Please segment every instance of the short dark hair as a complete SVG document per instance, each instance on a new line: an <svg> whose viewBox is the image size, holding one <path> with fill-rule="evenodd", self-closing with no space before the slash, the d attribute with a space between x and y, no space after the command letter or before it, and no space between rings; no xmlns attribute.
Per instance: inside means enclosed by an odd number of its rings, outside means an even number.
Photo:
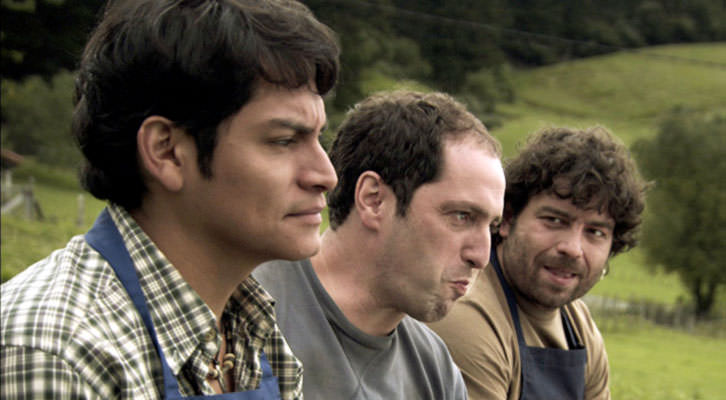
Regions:
<svg viewBox="0 0 726 400"><path fill-rule="evenodd" d="M330 151L330 157L339 179L338 185L328 194L330 227L334 230L345 221L353 205L356 182L362 173L369 170L378 173L385 183L392 188L397 200L397 214L404 217L415 190L421 185L438 178L442 168L443 140L467 137L476 138L497 157L501 155L500 145L487 131L484 125L460 103L445 93L422 93L410 91L395 91L376 94L355 105L347 114L339 129Z"/></svg>
<svg viewBox="0 0 726 400"><path fill-rule="evenodd" d="M83 186L97 198L109 200L130 210L139 207L147 189L138 166L136 134L144 119L154 114L167 118L194 138L197 149L200 172L207 178L211 177L211 162L217 139L217 129L222 121L239 111L250 99L260 81L295 89L314 82L318 94L325 95L335 84L339 70L339 46L333 32L315 19L307 7L293 0L111 0L99 24L91 36L82 56L76 87L73 133L86 159L81 178Z"/></svg>
<svg viewBox="0 0 726 400"><path fill-rule="evenodd" d="M543 193L553 194L563 199L570 199L577 207L587 207L594 202L601 211L606 211L615 221L610 257L637 245L637 229L641 222L641 215L645 205L645 192L650 185L641 178L637 166L626 147L605 128L598 126L582 130L561 127L544 129L530 136L526 144L515 158L505 162L506 191L505 196L505 217L515 219L533 196ZM502 239L495 233L495 243Z"/></svg>

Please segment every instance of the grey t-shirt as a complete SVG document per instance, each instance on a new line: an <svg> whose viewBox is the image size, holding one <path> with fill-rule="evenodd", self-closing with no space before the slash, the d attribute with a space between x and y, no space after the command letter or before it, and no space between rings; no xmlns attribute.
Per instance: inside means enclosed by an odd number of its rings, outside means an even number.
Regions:
<svg viewBox="0 0 726 400"><path fill-rule="evenodd" d="M320 283L309 260L295 262L283 261L272 261L257 267L253 275L277 301L275 308L278 324L294 353L303 363L304 373L303 390L306 400L382 399L429 400L466 399L466 389L460 371L455 365L443 341L424 324L406 315L394 332L384 337L368 335L357 328L346 318Z"/></svg>

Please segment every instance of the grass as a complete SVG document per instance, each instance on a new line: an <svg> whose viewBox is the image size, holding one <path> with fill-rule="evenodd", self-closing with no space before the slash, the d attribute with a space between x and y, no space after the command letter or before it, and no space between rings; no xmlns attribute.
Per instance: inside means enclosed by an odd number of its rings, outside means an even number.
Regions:
<svg viewBox="0 0 726 400"><path fill-rule="evenodd" d="M63 247L72 236L86 232L93 223L97 215L103 207L104 203L83 192L73 178L73 172L68 170L51 169L35 164L31 161L20 171L15 181L18 185L27 182L28 170L32 170L38 178L34 186L34 195L39 204L44 215L44 220L28 220L21 214L11 214L3 215L1 220L0 255L2 262L2 281L5 281L33 263L47 256L51 251ZM83 197L86 209L80 222L78 209L79 196Z"/></svg>
<svg viewBox="0 0 726 400"><path fill-rule="evenodd" d="M657 400L716 399L721 398L726 390L726 382L723 378L723 373L726 369L726 340L695 336L655 326L646 326L635 330L629 329L604 334L610 365L612 398L620 400Z"/></svg>
<svg viewBox="0 0 726 400"><path fill-rule="evenodd" d="M686 298L686 291L678 277L673 274L669 274L659 270L651 271L646 265L641 252L636 248L629 252L616 256L610 263L610 270L608 275L592 289L591 293L595 295L620 298L626 300L635 298L665 304L674 304Z"/></svg>
<svg viewBox="0 0 726 400"><path fill-rule="evenodd" d="M636 138L649 137L656 132L659 116L677 106L683 106L704 112L726 111L726 42L716 44L659 46L636 52L623 52L567 62L541 68L515 72L514 77L517 99L515 103L498 107L505 115L504 125L492 132L502 142L506 155L514 154L518 143L529 133L546 126L559 125L585 127L597 124L607 127L626 144L631 144ZM719 63L720 66L691 61L696 59Z"/></svg>

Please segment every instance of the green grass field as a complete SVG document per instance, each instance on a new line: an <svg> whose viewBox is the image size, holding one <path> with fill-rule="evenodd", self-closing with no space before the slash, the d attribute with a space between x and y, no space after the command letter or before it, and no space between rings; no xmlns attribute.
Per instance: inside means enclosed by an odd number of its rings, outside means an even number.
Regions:
<svg viewBox="0 0 726 400"><path fill-rule="evenodd" d="M498 107L506 116L503 126L492 132L501 142L507 156L516 153L516 146L527 134L543 127L558 125L577 127L604 125L628 145L638 138L651 136L656 132L659 116L677 106L683 106L704 112L726 111L726 47L726 43L715 44L659 46L636 52L625 52L573 61L516 73L514 79L517 96L516 102ZM695 59L722 63L720 67L689 61Z"/></svg>
<svg viewBox="0 0 726 400"><path fill-rule="evenodd" d="M693 58L726 64L726 43L705 45L667 46L570 62L515 73L518 101L499 107L506 116L503 126L492 132L502 142L506 157L515 154L517 144L529 133L545 126L560 125L583 127L599 124L608 127L628 145L638 138L652 136L656 132L659 115L680 104L704 112L726 111L726 69L688 61ZM726 368L726 340L693 335L644 323L630 324L624 320L619 329L610 329L604 332L611 363L613 400L719 399L726 393L726 382L722 375ZM2 275L3 281L66 243L70 236L85 232L104 204L84 194L86 207L83 225L77 226L77 199L81 192L70 171L50 171L39 166L27 173L37 175L36 196L46 216L44 222L26 221L22 216L6 215L2 217ZM610 275L593 289L592 294L627 299L643 299L669 305L687 299L687 293L676 276L655 272L645 264L644 256L636 249L612 260ZM718 306L726 310L726 291L722 291Z"/></svg>
<svg viewBox="0 0 726 400"><path fill-rule="evenodd" d="M723 399L726 392L726 384L723 375L726 370L726 340L692 335L660 327L645 325L638 328L604 334L611 370L611 391L613 400L710 400Z"/></svg>
<svg viewBox="0 0 726 400"><path fill-rule="evenodd" d="M45 179L37 180L34 186L34 195L39 204L44 215L44 221L27 220L20 212L1 216L2 231L0 249L2 264L2 281L7 280L32 263L45 257L53 250L63 247L73 235L84 233L93 223L104 204L81 190L74 180L73 171L56 171L51 172L61 184L54 184ZM78 196L83 196L84 208L83 223L79 225ZM36 174L43 167L32 165L32 169ZM17 184L26 183L25 179L19 178Z"/></svg>
<svg viewBox="0 0 726 400"><path fill-rule="evenodd" d="M591 293L602 296L617 297L624 299L636 298L666 304L673 304L685 298L686 292L681 282L676 275L666 273L661 270L647 268L642 253L637 248L627 253L619 255L610 261L610 270L608 275L592 289Z"/></svg>

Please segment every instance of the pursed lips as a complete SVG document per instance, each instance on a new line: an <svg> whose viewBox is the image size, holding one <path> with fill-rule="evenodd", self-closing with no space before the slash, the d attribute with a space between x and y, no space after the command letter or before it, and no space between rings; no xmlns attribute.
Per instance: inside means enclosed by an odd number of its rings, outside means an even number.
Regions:
<svg viewBox="0 0 726 400"><path fill-rule="evenodd" d="M470 282L469 279L455 279L457 280L452 280L451 282L456 290L458 297L460 297L464 295L468 290Z"/></svg>

